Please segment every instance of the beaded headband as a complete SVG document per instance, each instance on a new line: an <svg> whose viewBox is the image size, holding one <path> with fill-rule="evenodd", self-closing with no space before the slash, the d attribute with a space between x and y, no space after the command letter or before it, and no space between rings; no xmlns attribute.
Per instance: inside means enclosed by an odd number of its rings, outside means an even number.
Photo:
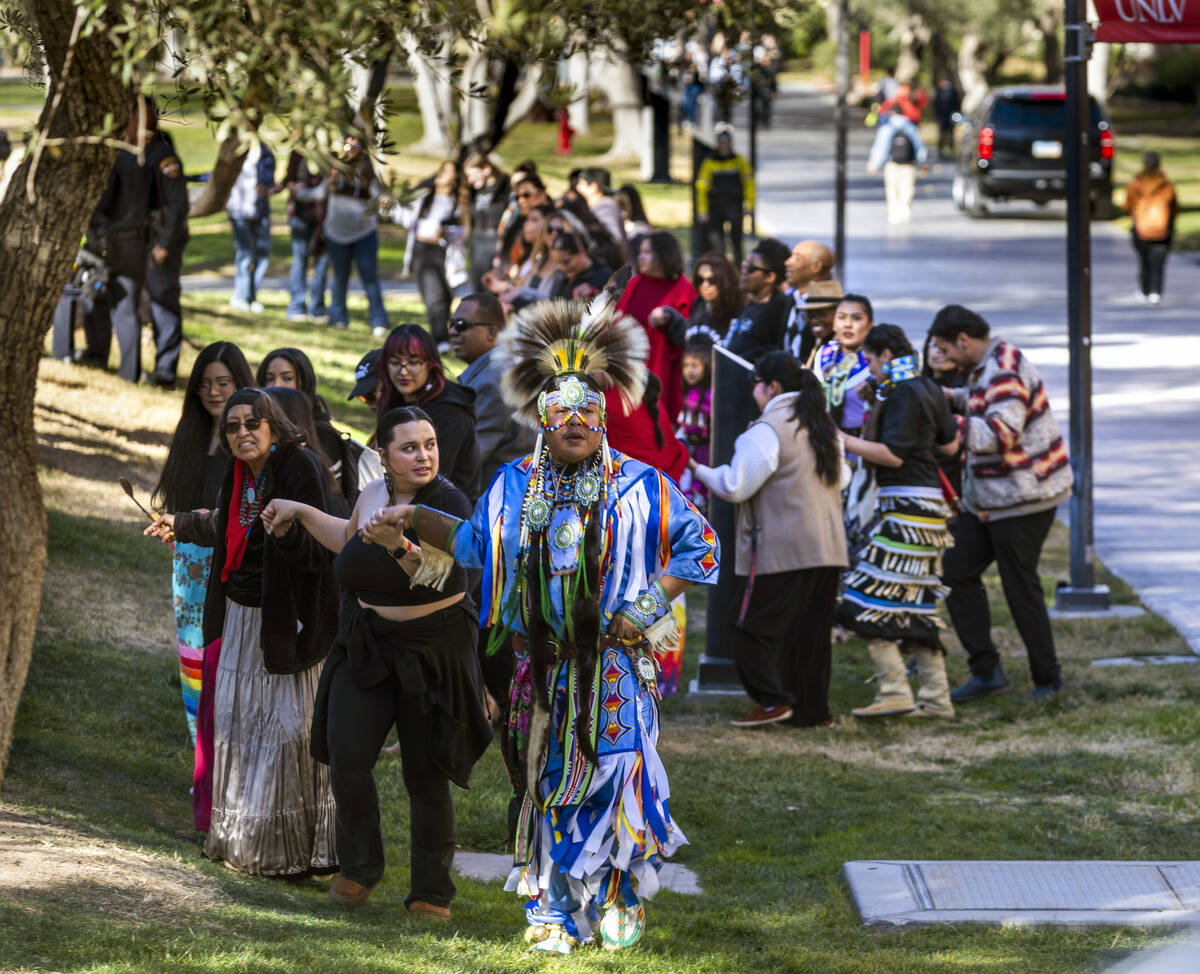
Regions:
<svg viewBox="0 0 1200 974"><path fill-rule="evenodd" d="M558 380L554 389L540 393L538 399L538 413L542 427L545 432L555 432L567 425L572 417L576 417L592 432L602 432L605 428L605 401L603 396L595 390L587 387L577 375L565 375ZM599 406L601 416L601 424L597 428L588 424L581 412L591 405ZM553 426L547 425L547 413L550 406L559 406L569 411L560 422Z"/></svg>

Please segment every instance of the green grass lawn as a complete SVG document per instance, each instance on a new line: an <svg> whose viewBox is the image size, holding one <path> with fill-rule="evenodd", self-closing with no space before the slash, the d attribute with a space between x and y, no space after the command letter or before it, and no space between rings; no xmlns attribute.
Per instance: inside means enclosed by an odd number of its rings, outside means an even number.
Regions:
<svg viewBox="0 0 1200 974"><path fill-rule="evenodd" d="M323 887L238 876L202 859L188 800L191 762L175 673L168 553L140 536L140 517L115 485L117 474L129 476L143 499L154 481L181 396L45 358L36 413L50 531L49 566L33 663L0 802L0 969L71 971L471 971L787 972L1057 974L1097 971L1163 934L1123 929L1006 929L966 926L883 932L861 928L840 874L845 860L872 858L1200 858L1198 674L1195 667L1091 668L1090 660L1109 655L1188 652L1181 638L1159 617L1055 623L1068 691L1046 705L1031 704L1022 648L992 577L993 628L1016 692L962 708L956 721L856 722L847 712L870 697L865 649L858 640L835 648L831 702L839 721L833 729L737 731L726 722L747 706L742 698L677 697L664 701L661 752L671 777L671 810L692 842L676 858L698 874L704 894L694 897L664 892L650 904L645 942L620 958L589 949L564 960L525 953L520 899L497 884L461 879L450 925L427 927L406 916L408 812L398 762L384 757L378 769L389 869L365 909L349 914L330 905ZM370 416L345 400L354 363L371 342L359 315L349 331L285 323L278 302L257 316L227 312L217 295L188 296L185 372L200 345L219 336L239 342L253 365L269 347L293 343L309 350L336 422L363 436ZM469 791L456 793L461 848L500 852L508 789L495 747L477 765ZM1067 531L1057 526L1043 564L1047 592L1067 570ZM702 643L703 592L693 595L684 682L693 677ZM965 677L963 658L951 639L951 679ZM1103 572L1120 602L1135 600L1127 586Z"/></svg>

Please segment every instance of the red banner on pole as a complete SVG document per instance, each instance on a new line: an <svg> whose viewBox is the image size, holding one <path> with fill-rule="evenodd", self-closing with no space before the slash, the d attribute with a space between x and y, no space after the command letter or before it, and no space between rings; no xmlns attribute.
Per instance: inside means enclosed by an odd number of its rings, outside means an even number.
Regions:
<svg viewBox="0 0 1200 974"><path fill-rule="evenodd" d="M1200 44L1200 0L1093 0L1101 23L1096 32L1096 40L1102 42L1135 42L1165 44Z"/></svg>

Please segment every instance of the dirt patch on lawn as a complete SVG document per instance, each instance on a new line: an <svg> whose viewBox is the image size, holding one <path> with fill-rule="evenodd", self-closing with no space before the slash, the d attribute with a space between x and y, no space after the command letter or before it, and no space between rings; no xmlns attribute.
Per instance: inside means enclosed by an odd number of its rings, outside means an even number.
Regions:
<svg viewBox="0 0 1200 974"><path fill-rule="evenodd" d="M185 917L199 909L227 902L227 898L210 878L184 864L83 835L65 826L19 812L0 803L0 899L36 912L53 903L87 904L89 908L108 915L142 923L160 922Z"/></svg>

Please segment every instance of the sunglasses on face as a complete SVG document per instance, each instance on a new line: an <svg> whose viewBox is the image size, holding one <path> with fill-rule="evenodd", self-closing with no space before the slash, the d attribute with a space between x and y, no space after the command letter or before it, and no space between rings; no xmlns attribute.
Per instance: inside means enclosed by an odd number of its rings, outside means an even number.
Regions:
<svg viewBox="0 0 1200 974"><path fill-rule="evenodd" d="M744 261L741 266L744 273L749 273L762 272L766 269L761 265L751 263L748 261Z"/></svg>
<svg viewBox="0 0 1200 974"><path fill-rule="evenodd" d="M472 321L464 318L451 318L448 323L448 329L453 332L457 333L461 333L465 332L472 327L483 325L485 323Z"/></svg>
<svg viewBox="0 0 1200 974"><path fill-rule="evenodd" d="M697 281L698 285L711 284L715 284L715 277L712 275L697 275Z"/></svg>
<svg viewBox="0 0 1200 974"><path fill-rule="evenodd" d="M520 192L516 194L516 199L531 199L535 197L535 193L531 192Z"/></svg>
<svg viewBox="0 0 1200 974"><path fill-rule="evenodd" d="M258 430L263 423L267 423L268 419L253 417L244 421L229 421L222 425L222 433L227 436L236 435L243 426L249 432L254 432Z"/></svg>

